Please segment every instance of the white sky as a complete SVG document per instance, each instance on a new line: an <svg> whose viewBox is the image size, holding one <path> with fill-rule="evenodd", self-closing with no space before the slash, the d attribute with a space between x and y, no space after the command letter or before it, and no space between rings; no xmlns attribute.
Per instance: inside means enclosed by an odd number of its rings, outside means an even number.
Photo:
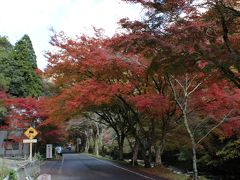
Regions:
<svg viewBox="0 0 240 180"><path fill-rule="evenodd" d="M0 19L0 36L7 36L11 43L15 44L24 34L28 34L32 40L33 46L37 56L38 67L43 70L47 64L47 60L43 57L44 52L50 48L49 41L52 34L49 28L53 28L56 31L63 31L69 35L76 35L80 33L92 33L92 26L105 29L106 34L110 36L113 35L117 27L118 20L125 17L129 17L131 19L136 19L140 18L139 14L142 9L140 6L132 5L124 3L119 0L0 0L1 4Z"/></svg>

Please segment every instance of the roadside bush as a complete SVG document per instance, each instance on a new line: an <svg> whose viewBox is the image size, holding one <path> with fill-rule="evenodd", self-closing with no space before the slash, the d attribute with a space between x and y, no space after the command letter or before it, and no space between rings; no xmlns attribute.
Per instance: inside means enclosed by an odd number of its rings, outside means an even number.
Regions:
<svg viewBox="0 0 240 180"><path fill-rule="evenodd" d="M7 168L4 163L3 161L0 165L0 180L4 179L7 175L8 177L9 172L8 168Z"/></svg>
<svg viewBox="0 0 240 180"><path fill-rule="evenodd" d="M43 155L42 156L39 152L35 154L35 156L36 160L41 161L43 161L44 160Z"/></svg>
<svg viewBox="0 0 240 180"><path fill-rule="evenodd" d="M15 170L11 170L9 173L9 180L17 180L17 174Z"/></svg>

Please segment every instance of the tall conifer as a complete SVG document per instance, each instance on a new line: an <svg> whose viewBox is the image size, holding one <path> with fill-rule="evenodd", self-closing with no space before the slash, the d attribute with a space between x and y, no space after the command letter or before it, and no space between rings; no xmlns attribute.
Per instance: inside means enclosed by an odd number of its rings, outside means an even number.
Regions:
<svg viewBox="0 0 240 180"><path fill-rule="evenodd" d="M33 97L37 97L41 95L42 93L42 82L39 76L37 76L34 70L36 70L37 69L36 56L30 39L28 35L24 35L15 45L15 46L13 50L13 54L12 75L9 91L12 95L19 97L26 97L30 96Z"/></svg>

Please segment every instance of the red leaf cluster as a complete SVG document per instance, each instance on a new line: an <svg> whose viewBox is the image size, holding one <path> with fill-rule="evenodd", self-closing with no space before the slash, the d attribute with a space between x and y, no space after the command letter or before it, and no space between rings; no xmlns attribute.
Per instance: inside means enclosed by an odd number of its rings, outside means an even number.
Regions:
<svg viewBox="0 0 240 180"><path fill-rule="evenodd" d="M216 123L220 122L223 118L227 118L226 119L225 123L221 126L226 135L229 136L233 135L235 133L240 133L240 91L238 88L234 88L226 81L222 81L220 82L211 84L208 88L203 89L195 94L193 101L193 106L195 106L198 110L198 111L202 116L210 118L216 122Z"/></svg>

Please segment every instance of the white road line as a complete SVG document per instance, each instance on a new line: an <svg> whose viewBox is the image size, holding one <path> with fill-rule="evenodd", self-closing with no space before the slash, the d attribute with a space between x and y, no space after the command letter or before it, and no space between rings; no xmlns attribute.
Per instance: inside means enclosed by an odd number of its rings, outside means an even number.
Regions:
<svg viewBox="0 0 240 180"><path fill-rule="evenodd" d="M152 178L144 175L130 170L122 167L120 166L118 166L112 163L98 159L94 157L90 156L88 157L90 157L97 160L105 163L113 166L118 168L132 173L145 178L147 179L156 180Z"/></svg>

